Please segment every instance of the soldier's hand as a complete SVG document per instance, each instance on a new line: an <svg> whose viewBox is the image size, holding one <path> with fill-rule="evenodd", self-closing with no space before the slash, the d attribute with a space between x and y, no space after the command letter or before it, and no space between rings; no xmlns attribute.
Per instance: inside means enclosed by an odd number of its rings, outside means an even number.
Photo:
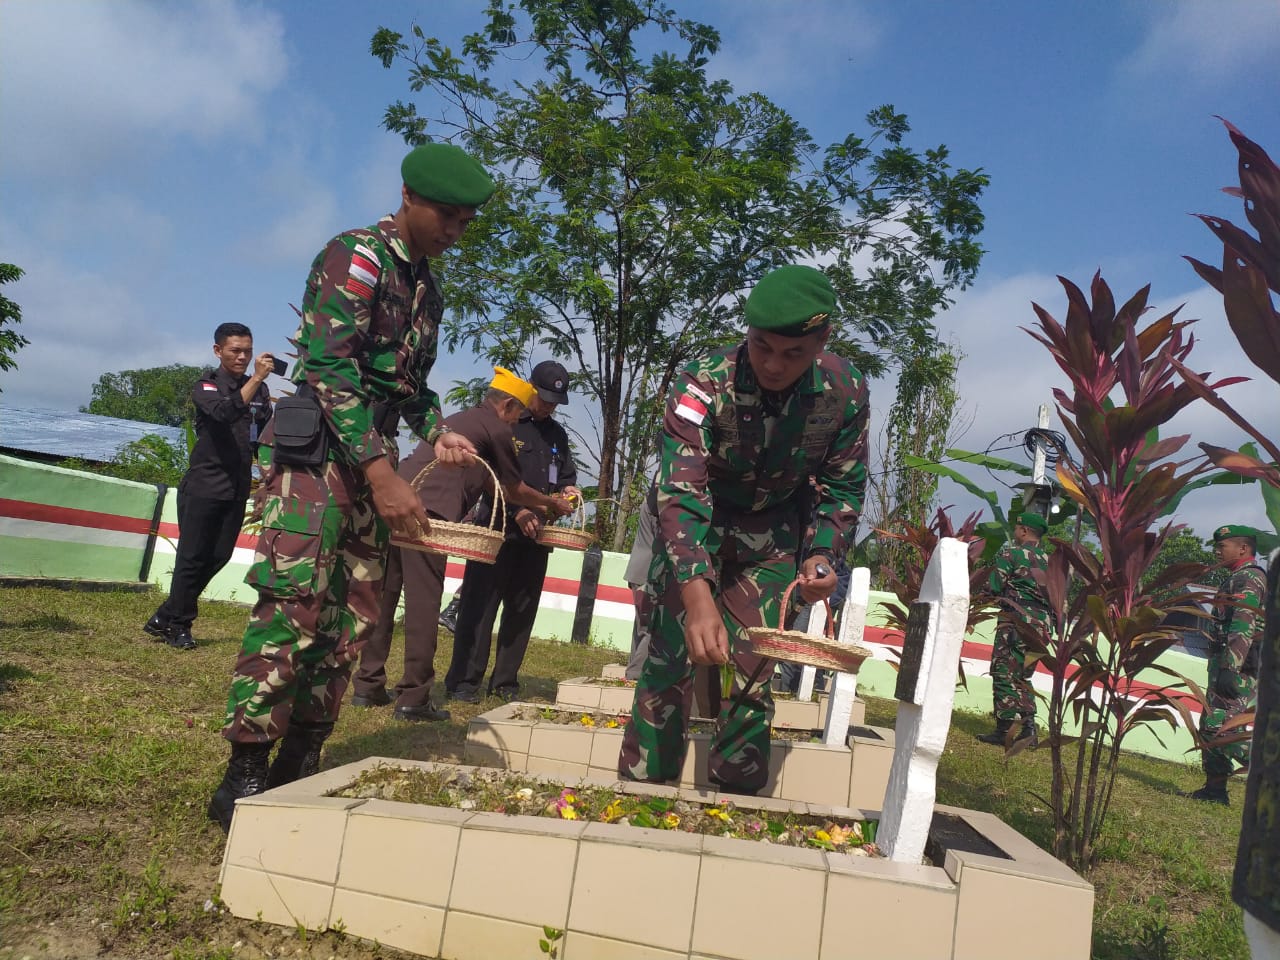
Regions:
<svg viewBox="0 0 1280 960"><path fill-rule="evenodd" d="M257 356L254 362L254 374L257 379L264 380L273 372L274 366L274 357L269 353L262 353Z"/></svg>
<svg viewBox="0 0 1280 960"><path fill-rule="evenodd" d="M365 466L366 475L369 481L375 510L394 532L414 539L429 531L430 525L423 505L412 485L397 474L386 457L380 457L368 462Z"/></svg>
<svg viewBox="0 0 1280 960"><path fill-rule="evenodd" d="M440 435L433 446L437 459L445 466L469 466L475 463L477 459L477 454L474 446L470 440L456 432L450 431Z"/></svg>
<svg viewBox="0 0 1280 960"><path fill-rule="evenodd" d="M837 578L830 562L825 557L815 556L805 560L798 577L802 598L808 603L820 602L830 597L837 584Z"/></svg>
<svg viewBox="0 0 1280 960"><path fill-rule="evenodd" d="M728 635L718 606L707 581L699 579L691 581L682 586L681 593L686 612L685 637L691 662L697 665L710 665L727 663L729 653Z"/></svg>

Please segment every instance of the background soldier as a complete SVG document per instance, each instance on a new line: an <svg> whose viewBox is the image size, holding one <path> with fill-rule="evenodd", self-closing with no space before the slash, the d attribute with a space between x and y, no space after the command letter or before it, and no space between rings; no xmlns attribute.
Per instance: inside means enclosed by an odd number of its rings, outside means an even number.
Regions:
<svg viewBox="0 0 1280 960"><path fill-rule="evenodd" d="M403 677L396 688L394 718L407 721L437 721L449 719L449 712L433 706L431 699L440 607L446 570L446 558L440 554L393 547L390 554L377 622L362 653L354 684L352 705L362 707L385 705L393 699L386 689L385 665L390 649L396 611L403 590L405 601L405 660ZM490 464L506 495L517 502L547 509L554 508L552 499L522 483L511 429L534 396L534 386L501 368L495 368L495 375L481 404L448 417L442 427L469 439L480 457ZM417 494L431 518L459 523L483 495L493 496L490 472L478 463L461 470L432 470L418 487ZM400 467L400 474L410 482L436 458L430 444L421 444ZM521 519L536 537L538 522L534 515Z"/></svg>
<svg viewBox="0 0 1280 960"><path fill-rule="evenodd" d="M995 731L976 737L980 742L1008 745L1015 721L1023 721L1013 742L1028 740L1033 748L1037 743L1035 695L1030 681L1035 663L1026 663L1026 639L1023 632L1030 624L1048 629L1049 621L1048 599L1043 584L1048 557L1039 540L1047 530L1047 520L1037 513L1027 512L1017 516L1012 541L1005 544L995 558L990 580L991 591L999 597L1000 609L990 668L993 684Z"/></svg>
<svg viewBox="0 0 1280 960"><path fill-rule="evenodd" d="M415 148L402 161L401 207L371 227L348 231L332 239L315 259L307 281L300 324L294 339L300 354L293 375L300 396L314 394L323 418L318 437L329 440L325 461L314 467L273 465L264 484L263 528L255 562L245 579L259 591L233 676L223 734L233 746L228 768L208 807L210 817L229 830L235 801L318 770L321 746L336 721L352 663L376 614L390 529L414 537L429 523L416 493L396 472L395 437L401 415L446 463L465 464L473 459L471 444L459 435L439 432L439 397L425 386L435 361L444 300L427 261L454 245L496 186L476 160L453 145L434 143ZM268 772L271 746L282 737L285 741Z"/></svg>
<svg viewBox="0 0 1280 960"><path fill-rule="evenodd" d="M1215 556L1231 573L1216 595L1213 610L1213 626L1208 659L1207 707L1201 715L1200 732L1205 741L1216 738L1227 721L1256 707L1258 662L1264 623L1262 614L1266 597L1266 575L1256 561L1256 531L1244 525L1225 525L1214 531L1213 539ZM1229 803L1227 781L1237 767L1248 768L1250 742L1241 741L1205 748L1202 754L1202 764L1206 779L1203 787L1189 794L1194 799L1225 805ZM1242 733L1238 729L1227 733Z"/></svg>
<svg viewBox="0 0 1280 960"><path fill-rule="evenodd" d="M481 687L488 664L494 623L500 603L503 613L498 627L497 650L487 692L508 701L518 697L518 677L537 614L551 548L540 545L526 532L531 518L541 523L528 507L512 500L507 506L506 539L493 565L467 561L461 589L462 599L457 615L452 662L446 682L454 699L479 703ZM561 494L564 499L582 498L565 428L552 417L557 405L567 403L568 371L559 363L547 360L535 366L529 379L535 391L527 409L512 429L521 476L527 486L542 494ZM476 522L489 523L490 512L482 510Z"/></svg>
<svg viewBox="0 0 1280 960"><path fill-rule="evenodd" d="M244 520L245 506L250 491L254 449L258 433L271 417L270 395L264 381L274 369L274 357L265 353L257 357L252 376L245 375L253 356L252 334L247 326L229 321L216 327L213 351L220 365L205 370L193 388L195 443L188 468L177 490L177 508L180 533L169 595L143 627L146 633L178 649L189 650L197 647L190 630L198 612L198 597L231 557Z"/></svg>
<svg viewBox="0 0 1280 960"><path fill-rule="evenodd" d="M642 668L619 759L620 777L659 782L678 777L686 744L694 665L733 663L735 691L743 700L731 719L729 702L722 704L711 748L710 781L734 792L753 794L764 786L769 772L770 663L743 651L746 628L778 624L781 595L800 567L800 592L807 603L826 599L835 587L834 559L845 554L855 530L866 482L867 391L861 374L846 361L824 351L836 298L827 276L812 267L787 265L761 278L746 300L747 342L715 352L685 367L667 401L658 484L656 553L646 589L653 594L649 654ZM800 499L814 475L823 487L809 529Z"/></svg>

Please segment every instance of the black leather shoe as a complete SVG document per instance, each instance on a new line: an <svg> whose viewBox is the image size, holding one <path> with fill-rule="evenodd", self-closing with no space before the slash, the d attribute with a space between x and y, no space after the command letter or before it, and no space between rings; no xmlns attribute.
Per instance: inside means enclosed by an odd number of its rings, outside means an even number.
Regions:
<svg viewBox="0 0 1280 960"><path fill-rule="evenodd" d="M393 702L395 698L390 695L383 687L382 689L363 695L357 694L353 694L350 703L352 707L371 707L384 706Z"/></svg>
<svg viewBox="0 0 1280 960"><path fill-rule="evenodd" d="M451 719L450 711L437 708L428 703L420 706L396 706L393 714L395 719L410 722L422 722L445 721Z"/></svg>
<svg viewBox="0 0 1280 960"><path fill-rule="evenodd" d="M169 621L163 618L157 612L145 623L142 629L147 634L158 640L164 641L168 642L169 632Z"/></svg>
<svg viewBox="0 0 1280 960"><path fill-rule="evenodd" d="M455 700L466 703L477 704L481 702L482 698L478 690L469 688L459 688L448 693L448 699Z"/></svg>
<svg viewBox="0 0 1280 960"><path fill-rule="evenodd" d="M197 644L192 635L189 628L183 627L173 628L172 633L167 637L166 642L172 647L183 650L196 650Z"/></svg>
<svg viewBox="0 0 1280 960"><path fill-rule="evenodd" d="M509 703L518 699L519 695L519 687L501 687L490 690L490 695L496 697L505 703Z"/></svg>
<svg viewBox="0 0 1280 960"><path fill-rule="evenodd" d="M457 617L460 604L460 593L456 593L451 601L441 612L438 619L439 623L444 626L452 633L456 632Z"/></svg>

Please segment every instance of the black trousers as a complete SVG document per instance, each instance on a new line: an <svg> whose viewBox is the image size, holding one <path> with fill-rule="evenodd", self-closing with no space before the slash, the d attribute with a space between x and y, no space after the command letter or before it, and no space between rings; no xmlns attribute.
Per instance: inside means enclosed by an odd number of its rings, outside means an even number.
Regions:
<svg viewBox="0 0 1280 960"><path fill-rule="evenodd" d="M230 561L244 518L246 500L212 500L187 493L180 487L178 493L178 518L180 533L169 596L156 611L156 615L175 627L190 628L198 613L197 600L212 579Z"/></svg>
<svg viewBox="0 0 1280 960"><path fill-rule="evenodd" d="M464 573L461 602L458 612L452 661L446 679L447 690L480 690L488 664L494 624L500 603L503 611L498 630L497 651L487 690L515 689L538 609L550 551L531 540L506 540L492 565L468 561Z"/></svg>

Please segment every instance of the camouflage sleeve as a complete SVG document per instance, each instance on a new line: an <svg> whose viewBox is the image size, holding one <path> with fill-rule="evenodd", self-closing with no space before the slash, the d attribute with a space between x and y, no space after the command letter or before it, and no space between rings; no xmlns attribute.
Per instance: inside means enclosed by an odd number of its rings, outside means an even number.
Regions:
<svg viewBox="0 0 1280 960"><path fill-rule="evenodd" d="M707 489L707 460L712 438L711 426L716 389L710 377L696 361L683 371L669 396L664 417L657 488L657 528L678 582L682 584L700 578L714 581L715 576L705 544L712 515L712 501Z"/></svg>
<svg viewBox="0 0 1280 960"><path fill-rule="evenodd" d="M1005 586L1014 568L1011 546L1007 542L999 551L993 561L989 582L989 587L992 593L998 595L1003 592Z"/></svg>
<svg viewBox="0 0 1280 960"><path fill-rule="evenodd" d="M295 382L304 379L314 390L344 459L359 464L387 453L382 440L372 425L369 396L363 380L362 361L371 318L371 307L383 264L366 239L342 234L331 241L313 265L304 299L302 319L297 334L298 361L294 375Z"/></svg>
<svg viewBox="0 0 1280 960"><path fill-rule="evenodd" d="M1238 673L1244 665L1252 644L1262 638L1263 614L1266 587L1265 574L1257 566L1249 566L1244 568L1233 583L1232 612L1227 634L1227 658L1231 669Z"/></svg>
<svg viewBox="0 0 1280 960"><path fill-rule="evenodd" d="M414 397L403 402L399 408L402 417L411 431L422 440L428 440L433 431L439 426L443 419L440 401L438 393L422 385ZM419 379L420 384L425 383L426 376L424 372Z"/></svg>
<svg viewBox="0 0 1280 960"><path fill-rule="evenodd" d="M845 408L844 424L832 443L817 479L822 492L816 504L812 526L812 538L805 551L806 555L816 552L828 552L835 558L843 557L851 547L863 505L867 480L867 437L869 414L868 391L860 376L849 392Z"/></svg>

